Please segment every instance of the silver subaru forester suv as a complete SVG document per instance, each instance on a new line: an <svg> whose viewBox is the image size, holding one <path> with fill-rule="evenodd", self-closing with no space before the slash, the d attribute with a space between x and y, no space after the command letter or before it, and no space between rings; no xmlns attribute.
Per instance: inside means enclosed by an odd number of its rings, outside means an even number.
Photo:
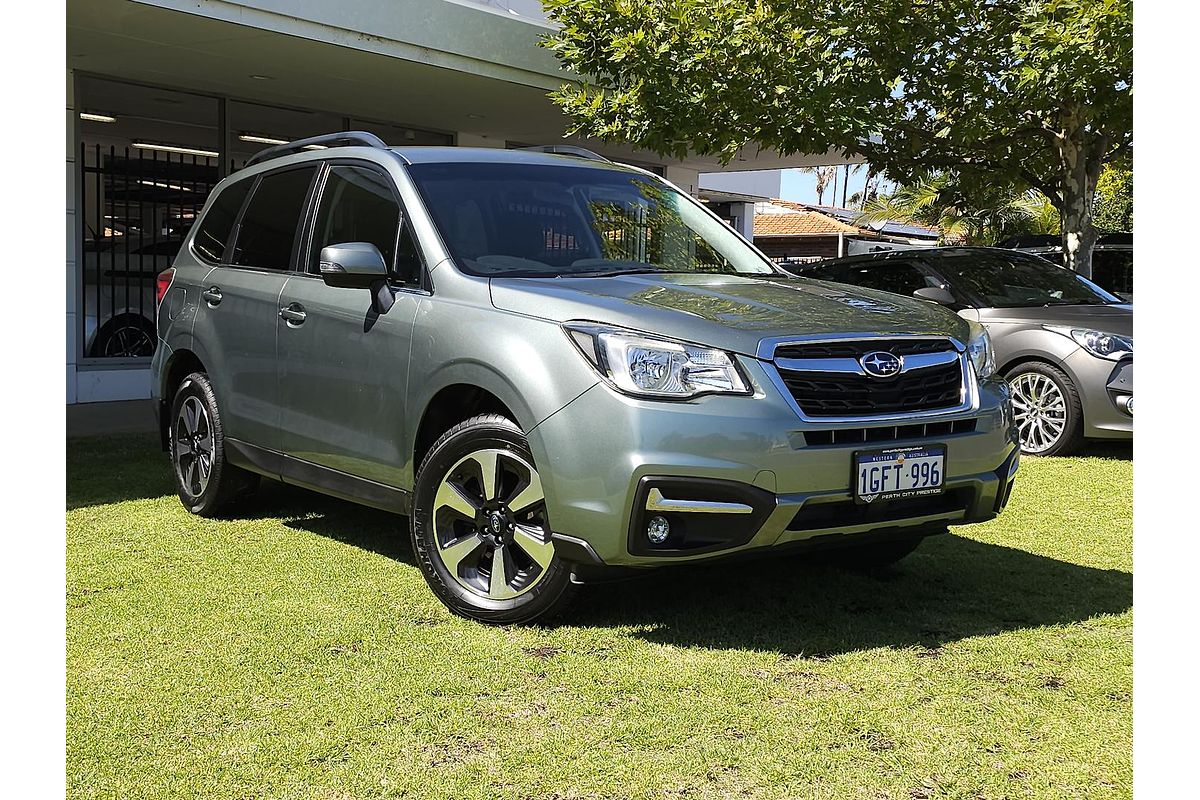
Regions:
<svg viewBox="0 0 1200 800"><path fill-rule="evenodd" d="M163 435L185 507L212 516L249 494L263 476L408 516L414 554L432 590L455 613L493 623L531 622L561 611L582 582L623 571L751 554L830 549L850 565L877 566L895 561L946 526L992 519L1007 503L1019 459L1008 388L997 376L984 329L928 302L790 277L698 202L658 176L587 153L451 148L389 148L370 134L344 133L272 147L218 185L158 286L158 344L152 369Z"/></svg>

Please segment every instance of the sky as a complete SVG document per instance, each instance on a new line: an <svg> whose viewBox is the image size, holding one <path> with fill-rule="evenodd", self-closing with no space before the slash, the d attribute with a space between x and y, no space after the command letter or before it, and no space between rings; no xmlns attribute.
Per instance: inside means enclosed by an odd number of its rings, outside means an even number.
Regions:
<svg viewBox="0 0 1200 800"><path fill-rule="evenodd" d="M795 169L783 170L781 190L782 199L795 202L816 204L815 175ZM833 199L832 180L826 190L823 201L825 205L841 205L842 185L845 167L839 167L837 179L838 185L837 200ZM861 169L856 173L851 174L847 197L862 190L866 177L865 169Z"/></svg>

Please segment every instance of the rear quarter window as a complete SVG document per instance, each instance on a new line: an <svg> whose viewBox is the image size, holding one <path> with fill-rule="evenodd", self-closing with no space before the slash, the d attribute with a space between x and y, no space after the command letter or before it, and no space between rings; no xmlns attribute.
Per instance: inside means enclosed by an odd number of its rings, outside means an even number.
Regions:
<svg viewBox="0 0 1200 800"><path fill-rule="evenodd" d="M237 181L227 186L217 194L201 222L193 242L193 247L202 258L213 263L220 263L224 256L238 214L253 181L253 179Z"/></svg>

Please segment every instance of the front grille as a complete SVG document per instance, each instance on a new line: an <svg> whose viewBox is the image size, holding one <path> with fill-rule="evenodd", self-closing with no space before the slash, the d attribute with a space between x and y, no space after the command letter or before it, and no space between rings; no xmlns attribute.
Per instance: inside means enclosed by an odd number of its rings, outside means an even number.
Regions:
<svg viewBox="0 0 1200 800"><path fill-rule="evenodd" d="M840 446L863 443L885 442L910 439L938 438L975 432L977 425L977 419L963 419L961 420L932 422L928 423L878 427L809 431L804 432L805 443L809 446Z"/></svg>
<svg viewBox="0 0 1200 800"><path fill-rule="evenodd" d="M791 371L779 369L780 376L804 413L809 416L860 416L909 413L949 408L960 404L962 385L961 365L957 360L948 364L911 370L890 378L883 379L848 373Z"/></svg>
<svg viewBox="0 0 1200 800"><path fill-rule="evenodd" d="M943 494L891 500L880 499L868 504L860 504L850 500L811 504L807 504L798 511L788 526L788 531L805 531L826 528L901 521L917 517L965 511L971 502L973 494L969 487L946 490Z"/></svg>
<svg viewBox="0 0 1200 800"><path fill-rule="evenodd" d="M943 352L952 348L945 339L930 338L926 339L878 339L790 344L777 347L774 353L775 359L850 358L856 359L870 351L886 351L898 356L903 356Z"/></svg>

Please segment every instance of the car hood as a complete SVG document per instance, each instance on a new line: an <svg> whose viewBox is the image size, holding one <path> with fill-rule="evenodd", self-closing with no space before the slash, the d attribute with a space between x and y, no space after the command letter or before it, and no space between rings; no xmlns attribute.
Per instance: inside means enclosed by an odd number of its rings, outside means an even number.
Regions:
<svg viewBox="0 0 1200 800"><path fill-rule="evenodd" d="M497 308L559 322L583 319L625 327L755 356L761 339L814 334L872 333L879 334L907 333L954 336L962 340L967 336L967 323L938 305L888 293L781 275L740 275L683 273L633 275L596 278L492 278L491 285L492 302Z"/></svg>
<svg viewBox="0 0 1200 800"><path fill-rule="evenodd" d="M1037 324L1085 327L1120 335L1131 336L1133 332L1133 305L1123 304L1109 305L1081 305L1017 308L992 308L980 310L981 320L991 323Z"/></svg>

